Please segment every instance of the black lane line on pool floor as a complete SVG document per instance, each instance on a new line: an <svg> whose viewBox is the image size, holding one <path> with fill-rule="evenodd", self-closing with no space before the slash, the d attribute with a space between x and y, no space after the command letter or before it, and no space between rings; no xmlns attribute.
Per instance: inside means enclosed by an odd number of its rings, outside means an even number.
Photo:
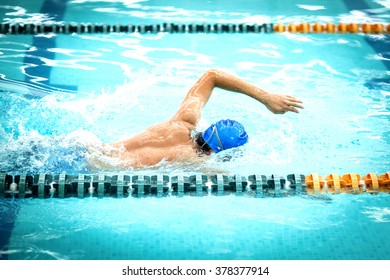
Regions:
<svg viewBox="0 0 390 280"><path fill-rule="evenodd" d="M384 39L378 40L377 38L370 36L363 36L368 45L370 45L378 56L381 56L385 59L381 59L382 64L383 63L387 70L390 70L390 51L387 49L390 44L390 36L385 35ZM371 7L363 0L343 0L345 5L349 11L356 10L361 10L368 14ZM381 89L384 87L390 87L390 78L387 74L387 76L383 78L370 79L372 80L365 82L366 87L373 89Z"/></svg>
<svg viewBox="0 0 390 280"><path fill-rule="evenodd" d="M18 216L20 209L20 202L12 200L0 199L0 208L7 210L0 212L0 260L5 260L9 259L9 244L15 222Z"/></svg>
<svg viewBox="0 0 390 280"><path fill-rule="evenodd" d="M25 75L25 81L30 84L35 83L39 80L41 80L37 83L43 84L57 88L67 90L73 90L77 91L77 85L58 85L50 83L50 77L52 69L52 66L47 66L40 58L45 58L50 60L54 60L56 53L47 51L47 49L56 48L56 36L51 37L39 36L33 36L32 46L37 48L36 50L26 53L26 56L24 58L24 65L28 65L32 66L25 69L27 75ZM54 17L56 21L62 21L65 13L68 0L57 1L55 0L47 0L43 2L43 3L39 13L44 14L48 14ZM41 78L46 79L42 81Z"/></svg>

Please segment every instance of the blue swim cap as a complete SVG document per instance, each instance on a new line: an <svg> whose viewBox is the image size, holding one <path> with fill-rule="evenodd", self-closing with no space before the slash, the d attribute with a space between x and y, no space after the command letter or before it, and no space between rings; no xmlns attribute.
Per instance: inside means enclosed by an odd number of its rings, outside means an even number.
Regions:
<svg viewBox="0 0 390 280"><path fill-rule="evenodd" d="M222 120L210 126L210 127L203 132L202 136L204 140L212 149L216 153L220 152L224 150L241 146L248 142L248 136L244 128L241 124L236 121L232 120Z"/></svg>

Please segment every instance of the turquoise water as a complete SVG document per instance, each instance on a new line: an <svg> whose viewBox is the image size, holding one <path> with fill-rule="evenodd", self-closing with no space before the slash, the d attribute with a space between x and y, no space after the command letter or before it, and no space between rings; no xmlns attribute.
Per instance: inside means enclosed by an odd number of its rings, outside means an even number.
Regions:
<svg viewBox="0 0 390 280"><path fill-rule="evenodd" d="M96 139L107 142L123 139L157 122L171 117L187 91L207 68L218 68L236 74L266 90L293 95L303 100L305 108L300 114L273 115L260 104L250 98L217 90L205 108L200 129L222 118L236 119L245 125L251 141L245 148L245 156L229 163L211 162L232 172L253 173L261 167L263 173L310 173L314 172L328 174L332 172L365 174L369 172L384 173L389 168L388 152L390 144L388 131L389 123L389 106L388 71L383 62L386 51L376 55L363 36L339 35L239 35L185 34L145 36L113 35L108 36L98 35L58 36L59 43L67 48L54 48L55 57L46 63L51 64L50 77L51 84L77 88L78 92L53 90L45 91L50 85L34 82L28 82L32 89L10 78L22 74L18 68L23 64L17 51L26 48L19 40L28 45L29 36L12 37L12 44L4 38L3 46L13 46L14 50L4 50L9 67L3 67L6 94L1 95L3 119L0 134L5 147L0 157L12 169L16 157L21 160L20 154L29 147L25 143L32 140L39 140L43 154L52 144L53 136L59 138L56 143L65 147L73 142L60 137L71 134L81 141L86 138ZM22 162L21 171L50 172L50 160L44 157L37 160L36 164ZM379 37L371 40L379 40L385 49L388 37ZM30 69L40 68L43 74L47 66L41 65ZM16 140L9 144L8 139Z"/></svg>
<svg viewBox="0 0 390 280"><path fill-rule="evenodd" d="M222 118L236 119L244 124L250 137L250 143L242 148L242 155L226 163L214 156L203 166L159 165L150 170L142 170L146 174L188 174L213 167L235 174L307 174L384 173L390 170L389 50L389 37L384 35L220 34L142 34L10 36L0 35L0 170L13 174L26 173L60 173L63 169L70 173L85 172L72 162L88 141L110 142L125 138L154 123L171 117L187 91L207 68L217 68L234 74L269 91L293 95L303 100L305 108L300 114L273 115L260 104L246 97L217 90L205 108L200 125L200 129ZM274 199L228 196L146 198L96 199L1 200L0 223L1 227L0 258L9 259L341 259L389 259L390 249L388 241L390 199L388 194L374 195L348 195ZM379 22L388 20L388 1L337 1L313 1L261 3L247 0L238 7L233 1L209 1L202 8L190 1L166 2L161 6L158 1L68 1L64 14L42 12L43 6L35 3L33 7L17 1L2 1L0 12L3 22L79 21L116 23L205 22L252 22L330 21ZM64 163L58 166L59 157Z"/></svg>
<svg viewBox="0 0 390 280"><path fill-rule="evenodd" d="M274 198L258 199L245 197L227 196L218 197L212 196L200 198L192 197L169 197L161 199L151 197L142 199L67 199L1 201L1 206L18 211L9 245L2 249L2 256L7 255L11 259L174 259L180 260L215 259L295 259L299 260L316 259L327 260L350 259L388 259L390 244L388 238L384 238L390 227L389 194L374 195L340 195L321 199L293 197L280 199Z"/></svg>

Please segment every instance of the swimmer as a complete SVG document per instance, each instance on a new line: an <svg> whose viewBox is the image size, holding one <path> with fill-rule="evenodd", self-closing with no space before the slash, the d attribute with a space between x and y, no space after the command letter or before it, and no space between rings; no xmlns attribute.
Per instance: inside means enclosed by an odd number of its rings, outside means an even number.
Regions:
<svg viewBox="0 0 390 280"><path fill-rule="evenodd" d="M206 157L214 153L244 145L248 140L248 136L244 128L239 122L232 120L221 120L213 124L205 131L193 134L201 117L202 110L210 98L214 88L218 88L246 95L260 102L273 113L282 114L289 112L299 113L298 109L303 109L302 102L294 97L280 94L272 94L253 85L235 76L219 70L211 69L203 74L189 91L182 102L178 110L171 119L156 124L139 133L125 140L99 146L100 153L98 157L95 146L91 154L87 159L92 169L106 169L110 167L131 168L141 168L153 166L164 160L170 162L196 162L197 159Z"/></svg>

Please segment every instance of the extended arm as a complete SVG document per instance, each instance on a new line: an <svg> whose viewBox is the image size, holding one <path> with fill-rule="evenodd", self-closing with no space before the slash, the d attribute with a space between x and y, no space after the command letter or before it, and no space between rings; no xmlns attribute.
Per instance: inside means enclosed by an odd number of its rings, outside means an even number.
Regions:
<svg viewBox="0 0 390 280"><path fill-rule="evenodd" d="M196 83L190 90L183 101L178 111L173 118L181 120L196 125L199 119L203 108L209 99L214 88L217 87L229 91L241 93L253 98L265 105L270 111L276 114L282 114L289 111L298 113L297 107L303 109L302 102L294 97L285 95L273 94L267 92L251 84L246 82L239 78L230 74L217 70L208 70Z"/></svg>

